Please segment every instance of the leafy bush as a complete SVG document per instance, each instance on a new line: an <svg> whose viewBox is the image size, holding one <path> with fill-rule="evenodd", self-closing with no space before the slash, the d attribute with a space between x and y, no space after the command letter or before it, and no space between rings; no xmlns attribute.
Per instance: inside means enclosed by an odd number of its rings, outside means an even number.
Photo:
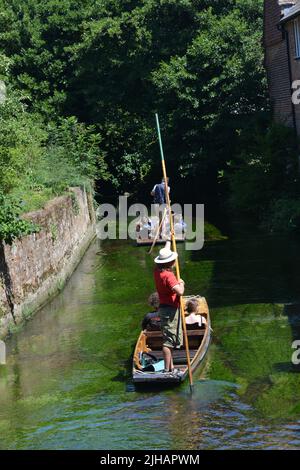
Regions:
<svg viewBox="0 0 300 470"><path fill-rule="evenodd" d="M300 230L300 199L294 199L286 197L276 200L272 201L267 212L264 217L263 226L269 230L273 232L291 232Z"/></svg>
<svg viewBox="0 0 300 470"><path fill-rule="evenodd" d="M13 93L8 93L6 101L0 105L0 165L1 169L0 178L0 188L4 193L8 193L14 188L20 185L27 173L30 172L35 164L43 154L43 146L47 135L45 131L42 127L41 119L37 116L27 112L21 97Z"/></svg>
<svg viewBox="0 0 300 470"><path fill-rule="evenodd" d="M58 123L50 123L46 125L41 115L28 112L22 96L10 89L6 101L0 104L0 191L2 195L1 204L1 236L3 240L11 242L14 238L29 233L34 229L33 225L19 218L20 213L39 209L50 199L67 191L70 186L84 186L91 191L95 177L104 179L108 177L104 156L100 148L101 138L93 126L87 126L79 123L75 117L61 118Z"/></svg>
<svg viewBox="0 0 300 470"><path fill-rule="evenodd" d="M29 221L21 219L20 216L22 209L21 205L18 201L13 198L6 196L0 191L0 241L4 241L10 244L15 239L38 231L39 227L35 224Z"/></svg>
<svg viewBox="0 0 300 470"><path fill-rule="evenodd" d="M0 189L6 194L11 193L26 199L29 193L34 197L35 192L38 200L40 194L50 197L64 192L69 186L80 185L90 185L90 181L96 178L103 179L108 178L107 167L100 147L101 138L93 126L86 126L80 123L73 117L59 119L58 123L51 123L45 124L41 116L37 114L29 113L24 103L24 97L10 90L6 101L0 105ZM51 188L51 194L47 191Z"/></svg>
<svg viewBox="0 0 300 470"><path fill-rule="evenodd" d="M157 139L155 132L154 112L159 110L166 153L170 158L169 173L196 179L201 175L214 175L223 168L235 149L236 131L248 121L248 117L267 107L267 93L261 39L263 20L263 0L140 0L108 0L79 2L75 0L15 0L11 2L0 0L0 41L3 52L11 61L11 80L15 86L26 92L28 105L50 120L55 116L76 115L80 122L94 123L103 138L101 146L109 157L108 163L112 176L110 183L119 191L137 191L139 185L142 190L150 170L160 172ZM81 140L75 146L68 140L72 123L67 121L58 133L68 142L67 148L76 161ZM95 167L85 152L79 165L92 174ZM209 190L212 180L206 177L205 184ZM102 166L102 158L96 162L97 169ZM183 184L183 196L187 193Z"/></svg>
<svg viewBox="0 0 300 470"><path fill-rule="evenodd" d="M108 178L107 166L104 158L104 154L101 150L100 144L102 139L99 133L96 132L95 126L87 126L81 123L74 117L61 118L57 124L48 125L48 153L47 158L49 162L53 162L57 165L61 160L65 165L73 168L72 177L76 179L76 175L89 179L99 178L104 179ZM59 171L55 170L56 174Z"/></svg>
<svg viewBox="0 0 300 470"><path fill-rule="evenodd" d="M277 124L271 124L265 129L261 127L253 128L248 129L240 139L241 148L243 149L239 156L238 163L229 163L228 169L225 173L231 191L230 202L231 209L237 212L253 215L260 218L265 217L265 213L269 211L269 204L273 201L288 197L296 196L298 189L297 148L297 144L293 130Z"/></svg>

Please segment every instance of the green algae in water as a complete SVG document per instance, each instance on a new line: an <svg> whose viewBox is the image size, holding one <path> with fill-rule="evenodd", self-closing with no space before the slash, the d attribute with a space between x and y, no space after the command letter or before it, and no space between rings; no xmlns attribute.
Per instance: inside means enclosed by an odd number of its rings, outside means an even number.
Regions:
<svg viewBox="0 0 300 470"><path fill-rule="evenodd" d="M269 419L282 418L290 418L292 414L298 413L295 403L300 400L300 374L291 373L291 352L292 336L287 317L283 316L283 307L279 305L267 304L260 305L242 305L214 310L215 326L215 334L221 350L219 358L215 358L215 365L211 370L211 377L217 376L222 369L228 372L240 386L238 393L245 402L252 404L256 412ZM281 366L286 366L287 372L280 371Z"/></svg>
<svg viewBox="0 0 300 470"><path fill-rule="evenodd" d="M8 342L9 354L5 372L0 370L0 448L99 449L179 449L222 448L230 442L236 447L244 445L263 445L272 438L272 445L279 449L286 435L293 439L292 432L280 433L286 422L296 424L299 417L299 375L290 370L291 342L296 330L291 315L287 315L285 302L297 300L297 282L286 282L284 266L298 279L299 264L295 247L286 243L281 264L276 268L278 261L268 249L270 240L251 240L236 241L224 240L209 243L198 253L184 251L184 245L179 246L182 274L187 283L187 293L205 295L211 308L213 338L204 372L195 373L195 394L190 396L188 381L176 390L138 392L130 385L132 353L144 314L148 311L147 298L154 289L153 274L153 258L160 248L154 250L153 256L147 255L147 248L136 248L133 243L116 241L92 246L62 293L26 324L25 328Z"/></svg>
<svg viewBox="0 0 300 470"><path fill-rule="evenodd" d="M204 233L205 241L209 241L226 240L228 237L222 234L221 230L220 230L214 225L207 222L205 222L204 231Z"/></svg>

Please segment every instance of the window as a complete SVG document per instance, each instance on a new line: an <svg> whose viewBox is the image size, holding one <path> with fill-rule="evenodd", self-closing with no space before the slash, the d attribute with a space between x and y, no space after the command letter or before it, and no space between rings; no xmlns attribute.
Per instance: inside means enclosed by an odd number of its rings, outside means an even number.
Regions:
<svg viewBox="0 0 300 470"><path fill-rule="evenodd" d="M300 58L300 19L298 18L297 17L294 21L294 30L295 48L295 52L296 58Z"/></svg>

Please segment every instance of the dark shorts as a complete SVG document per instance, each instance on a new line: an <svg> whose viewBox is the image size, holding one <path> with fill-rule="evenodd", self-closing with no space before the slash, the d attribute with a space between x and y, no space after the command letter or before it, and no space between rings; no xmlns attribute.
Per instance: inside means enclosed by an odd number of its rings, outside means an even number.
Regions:
<svg viewBox="0 0 300 470"><path fill-rule="evenodd" d="M163 306L165 307L160 307L158 313L160 317L161 321L161 329L163 336L163 346L174 349L179 349L183 344L183 338L181 322L180 310L181 309L169 306Z"/></svg>

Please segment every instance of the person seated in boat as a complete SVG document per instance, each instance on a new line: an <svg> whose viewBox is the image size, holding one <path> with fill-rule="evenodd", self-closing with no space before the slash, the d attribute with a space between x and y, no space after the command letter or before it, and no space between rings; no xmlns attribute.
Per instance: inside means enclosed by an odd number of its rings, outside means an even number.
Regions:
<svg viewBox="0 0 300 470"><path fill-rule="evenodd" d="M148 331L160 329L160 318L158 314L159 304L159 297L157 292L154 292L149 296L148 303L153 310L145 315L145 316L142 322L142 329L143 331L148 330Z"/></svg>
<svg viewBox="0 0 300 470"><path fill-rule="evenodd" d="M163 234L165 238L169 239L171 236L170 219L168 214L163 225ZM171 211L171 212L173 219L173 227L174 225L174 215L175 215L174 211ZM174 228L174 233L175 231L175 226Z"/></svg>
<svg viewBox="0 0 300 470"><path fill-rule="evenodd" d="M197 298L193 298L188 300L185 306L185 316L186 314L185 320L187 325L197 325L200 327L206 324L207 322L205 317L197 313L198 311L198 302Z"/></svg>
<svg viewBox="0 0 300 470"><path fill-rule="evenodd" d="M178 254L170 250L171 241L167 241L165 247L159 251L159 255L155 259L154 279L160 302L158 313L161 320L161 329L163 338L163 342L164 372L176 374L180 371L174 369L172 354L172 349L180 349L183 343L183 339L180 310L180 298L184 293L185 284L182 279L178 280L173 272Z"/></svg>
<svg viewBox="0 0 300 470"><path fill-rule="evenodd" d="M148 217L144 216L138 223L136 227L136 231L139 239L151 239L152 237L152 231L153 225L152 220Z"/></svg>
<svg viewBox="0 0 300 470"><path fill-rule="evenodd" d="M173 211L172 213L173 219L173 223L175 236L182 235L186 232L186 228L187 226L182 217L182 214L175 214ZM165 224L165 230L166 234L170 234L170 222L169 218L168 218Z"/></svg>
<svg viewBox="0 0 300 470"><path fill-rule="evenodd" d="M183 219L182 214L175 214L174 219L174 229L175 235L178 235L185 234L187 226Z"/></svg>

